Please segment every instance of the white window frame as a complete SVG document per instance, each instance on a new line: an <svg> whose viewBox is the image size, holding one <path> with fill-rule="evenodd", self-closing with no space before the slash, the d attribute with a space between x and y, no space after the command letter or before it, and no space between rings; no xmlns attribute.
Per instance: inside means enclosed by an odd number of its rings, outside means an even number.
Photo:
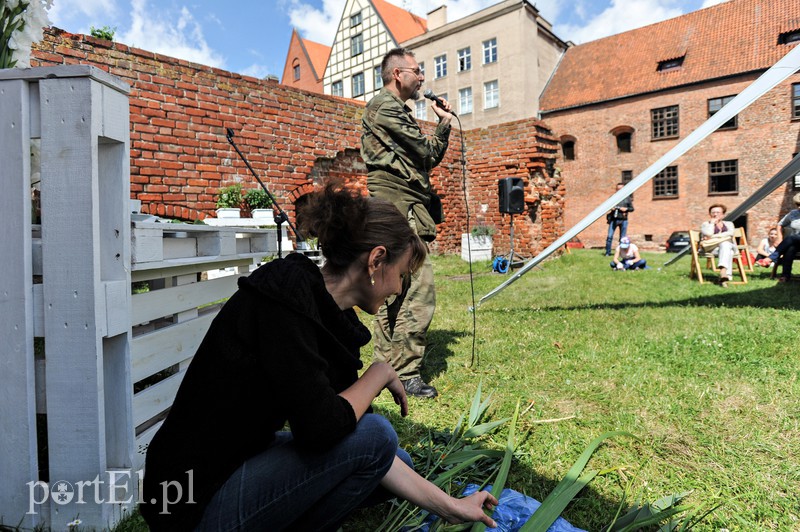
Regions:
<svg viewBox="0 0 800 532"><path fill-rule="evenodd" d="M343 90L343 81L341 80L336 80L338 81L334 81L331 85L331 94L334 96L344 97Z"/></svg>
<svg viewBox="0 0 800 532"><path fill-rule="evenodd" d="M438 56L434 57L435 70L435 74L434 79L439 79L445 77L447 74L447 54L443 54Z"/></svg>
<svg viewBox="0 0 800 532"><path fill-rule="evenodd" d="M497 39L495 38L483 41L483 63L484 65L497 62L498 58L497 43Z"/></svg>
<svg viewBox="0 0 800 532"><path fill-rule="evenodd" d="M359 34L352 36L350 44L351 50L351 57L354 57L363 54L364 50L363 38L363 34L359 32Z"/></svg>
<svg viewBox="0 0 800 532"><path fill-rule="evenodd" d="M427 101L423 98L415 101L415 118L422 120L427 120Z"/></svg>
<svg viewBox="0 0 800 532"><path fill-rule="evenodd" d="M373 70L374 74L374 85L376 91L383 87L382 71L380 66L376 66Z"/></svg>
<svg viewBox="0 0 800 532"><path fill-rule="evenodd" d="M457 51L458 63L458 72L463 72L471 70L471 54L470 47L466 47L461 49Z"/></svg>
<svg viewBox="0 0 800 532"><path fill-rule="evenodd" d="M354 14L350 16L350 27L354 27L360 25L362 22L362 14L359 10L359 12Z"/></svg>
<svg viewBox="0 0 800 532"><path fill-rule="evenodd" d="M365 95L364 76L364 72L354 73L351 81L352 97L357 97ZM357 91L357 86L361 87L360 88L360 92ZM360 80L360 84L357 84L357 80Z"/></svg>
<svg viewBox="0 0 800 532"><path fill-rule="evenodd" d="M484 109L498 108L500 104L499 85L498 80L493 80L484 83Z"/></svg>
<svg viewBox="0 0 800 532"><path fill-rule="evenodd" d="M472 87L467 87L465 88L459 89L459 115L469 114L473 112L473 102Z"/></svg>

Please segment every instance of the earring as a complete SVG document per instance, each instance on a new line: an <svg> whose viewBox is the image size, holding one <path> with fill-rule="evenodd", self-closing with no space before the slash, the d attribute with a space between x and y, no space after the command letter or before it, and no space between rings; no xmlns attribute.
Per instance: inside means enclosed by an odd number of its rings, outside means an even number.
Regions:
<svg viewBox="0 0 800 532"><path fill-rule="evenodd" d="M370 274L370 282L373 287L375 284L374 275L373 273L371 276Z"/></svg>

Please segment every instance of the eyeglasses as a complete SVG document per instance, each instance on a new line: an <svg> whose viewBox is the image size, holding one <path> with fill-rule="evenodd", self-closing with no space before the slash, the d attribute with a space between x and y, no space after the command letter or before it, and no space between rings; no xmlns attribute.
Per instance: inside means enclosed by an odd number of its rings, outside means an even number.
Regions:
<svg viewBox="0 0 800 532"><path fill-rule="evenodd" d="M417 68L403 67L397 67L398 70L405 71L409 71L413 73L417 76L419 76L422 74L422 70L418 67Z"/></svg>

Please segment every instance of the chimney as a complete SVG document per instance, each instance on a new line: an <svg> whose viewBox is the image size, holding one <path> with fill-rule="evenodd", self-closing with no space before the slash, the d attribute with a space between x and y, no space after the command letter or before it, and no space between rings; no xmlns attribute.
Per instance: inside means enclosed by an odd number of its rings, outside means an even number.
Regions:
<svg viewBox="0 0 800 532"><path fill-rule="evenodd" d="M443 5L431 11L427 15L427 30L431 31L436 29L447 24L447 5Z"/></svg>

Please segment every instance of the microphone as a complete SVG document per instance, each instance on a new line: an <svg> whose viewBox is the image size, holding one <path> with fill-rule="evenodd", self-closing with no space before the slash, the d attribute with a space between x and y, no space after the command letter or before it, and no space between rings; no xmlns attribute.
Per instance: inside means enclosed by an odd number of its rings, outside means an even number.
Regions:
<svg viewBox="0 0 800 532"><path fill-rule="evenodd" d="M431 89L426 89L423 94L424 97L435 102L438 107L445 110L445 105L443 101L439 97L435 95ZM454 116L457 114L452 110L446 112L448 112Z"/></svg>

